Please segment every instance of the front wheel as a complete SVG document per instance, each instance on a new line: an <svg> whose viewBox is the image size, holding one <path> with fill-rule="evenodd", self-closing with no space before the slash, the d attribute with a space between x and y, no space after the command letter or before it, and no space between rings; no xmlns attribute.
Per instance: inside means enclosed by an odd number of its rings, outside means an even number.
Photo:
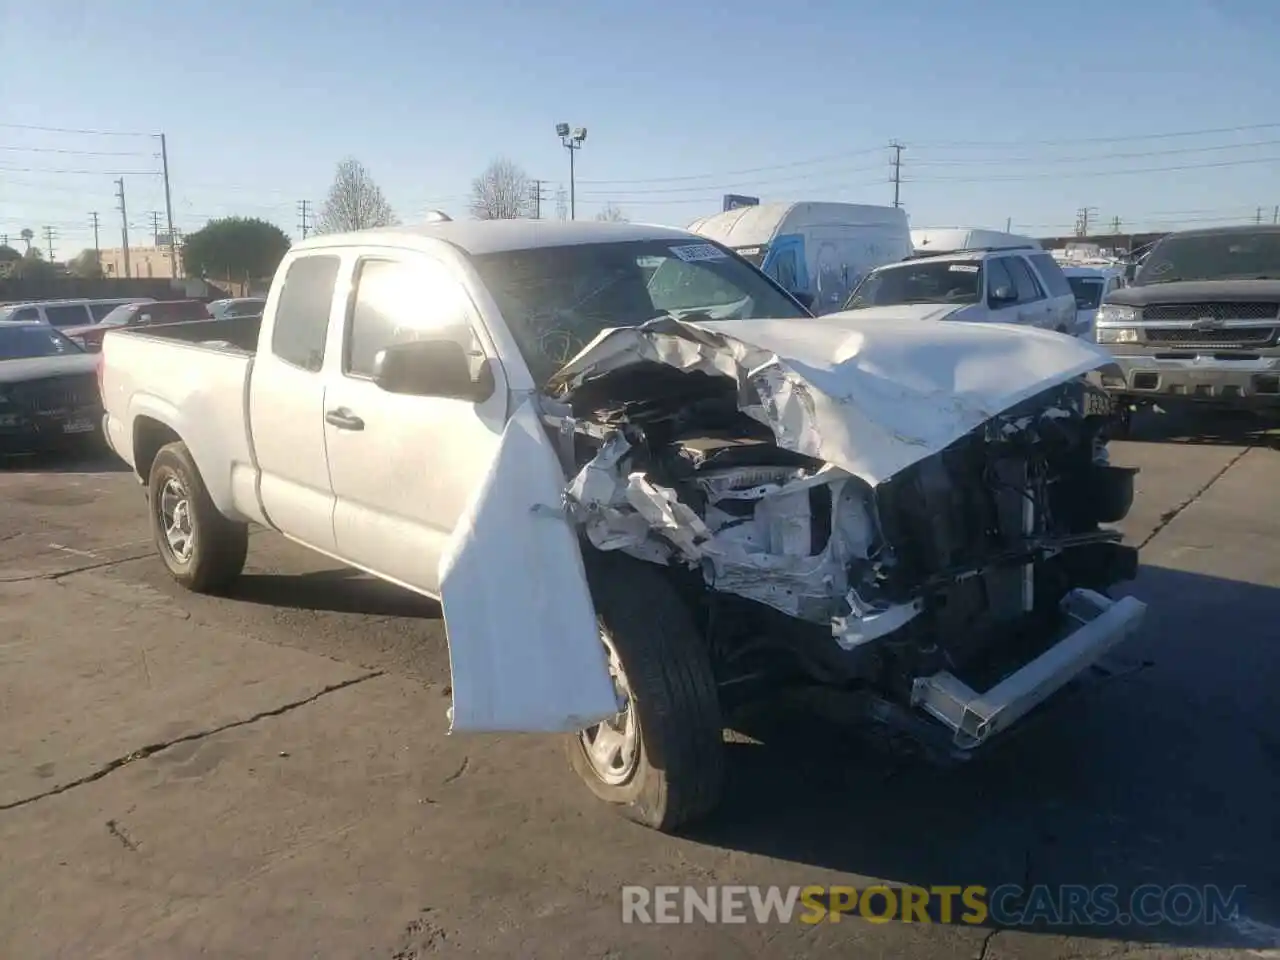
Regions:
<svg viewBox="0 0 1280 960"><path fill-rule="evenodd" d="M720 802L724 772L723 730L717 689L706 646L686 606L655 565L621 555L600 554L588 557L589 578L610 670L623 707L616 716L573 736L567 744L571 766L598 798L617 805L626 817L668 833L710 812Z"/></svg>
<svg viewBox="0 0 1280 960"><path fill-rule="evenodd" d="M247 525L225 518L212 502L196 465L184 443L175 442L162 447L153 461L149 476L148 503L153 537L162 560L175 580L191 591L199 593L216 593L226 589L242 572L246 560L248 535Z"/></svg>

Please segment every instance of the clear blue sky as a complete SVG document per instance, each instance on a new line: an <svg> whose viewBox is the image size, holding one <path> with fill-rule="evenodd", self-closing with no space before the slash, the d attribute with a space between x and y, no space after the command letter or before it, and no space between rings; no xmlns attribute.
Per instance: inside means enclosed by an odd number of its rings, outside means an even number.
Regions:
<svg viewBox="0 0 1280 960"><path fill-rule="evenodd" d="M545 0L535 4L385 0L163 0L0 0L0 57L6 88L0 103L0 235L53 225L60 260L89 244L88 213L102 214L104 247L120 244L112 179L124 173L133 242L147 242L151 212L164 210L156 139L23 128L167 133L176 224L187 231L227 213L265 217L296 233L296 200L322 201L338 159L353 154L367 166L403 219L412 222L431 206L464 216L470 180L496 155L506 155L553 188L567 181L567 158L552 129L558 120L589 128L578 162L578 216L588 217L612 200L632 219L680 225L717 208L726 190L775 198L890 202L888 141L903 141L903 200L915 226L1012 224L1031 233L1068 232L1081 206L1132 229L1246 218L1280 203L1280 13L1276 0L990 0L893 4L852 0L710 3Z"/></svg>

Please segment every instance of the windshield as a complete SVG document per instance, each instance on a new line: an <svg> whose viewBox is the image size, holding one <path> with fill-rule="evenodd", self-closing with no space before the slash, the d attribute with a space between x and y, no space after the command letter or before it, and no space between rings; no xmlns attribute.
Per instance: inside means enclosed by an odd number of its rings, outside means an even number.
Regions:
<svg viewBox="0 0 1280 960"><path fill-rule="evenodd" d="M1165 237L1153 248L1136 274L1133 284L1138 286L1189 280L1262 279L1280 279L1280 230L1259 230Z"/></svg>
<svg viewBox="0 0 1280 960"><path fill-rule="evenodd" d="M74 342L53 328L42 324L0 326L0 361L47 357L81 353L83 352Z"/></svg>
<svg viewBox="0 0 1280 960"><path fill-rule="evenodd" d="M1077 303L1077 310L1097 310L1100 304L1105 285L1102 279L1091 277L1082 277L1068 276L1068 280Z"/></svg>
<svg viewBox="0 0 1280 960"><path fill-rule="evenodd" d="M919 303L964 304L976 303L981 299L982 277L980 264L971 260L936 260L932 259L884 267L873 271L864 278L851 295L844 309L851 309Z"/></svg>
<svg viewBox="0 0 1280 960"><path fill-rule="evenodd" d="M630 327L667 314L690 319L810 318L808 314L760 273L715 245L688 240L634 241L515 250L473 257L474 263L507 322L536 381L543 384L602 331L614 327Z"/></svg>
<svg viewBox="0 0 1280 960"><path fill-rule="evenodd" d="M220 310L220 318L230 318L255 316L262 313L265 304L265 300L238 300L225 304Z"/></svg>

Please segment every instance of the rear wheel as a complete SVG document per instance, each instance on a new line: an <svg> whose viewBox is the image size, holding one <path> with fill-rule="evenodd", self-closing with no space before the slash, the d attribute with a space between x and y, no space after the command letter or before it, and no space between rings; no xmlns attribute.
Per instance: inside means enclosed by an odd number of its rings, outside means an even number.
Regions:
<svg viewBox="0 0 1280 960"><path fill-rule="evenodd" d="M619 807L623 815L648 826L668 833L710 812L720 800L724 767L723 729L716 685L705 644L684 603L656 566L623 555L590 556L589 577L611 675L623 706L617 715L572 737L567 745L571 765L596 796Z"/></svg>
<svg viewBox="0 0 1280 960"><path fill-rule="evenodd" d="M248 525L225 518L213 504L194 461L184 443L175 442L162 447L153 461L149 476L148 501L153 537L161 557L174 579L195 593L216 593L226 589L242 573L247 553Z"/></svg>

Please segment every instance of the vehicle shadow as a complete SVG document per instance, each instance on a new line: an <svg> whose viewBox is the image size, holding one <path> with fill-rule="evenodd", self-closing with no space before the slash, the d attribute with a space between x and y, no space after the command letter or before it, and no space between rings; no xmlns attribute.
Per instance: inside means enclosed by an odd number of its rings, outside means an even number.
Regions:
<svg viewBox="0 0 1280 960"><path fill-rule="evenodd" d="M1016 928L1060 935L1196 946L1258 947L1266 935L1279 936L1280 900L1280 837L1275 828L1280 785L1280 722L1274 705L1280 670L1273 646L1280 590L1148 566L1131 587L1149 606L1144 632L1116 652L1113 675L1035 716L1029 727L956 768L942 770L918 760L890 758L853 733L788 708L747 729L755 743L730 743L727 797L714 819L689 834L700 842L903 885L1019 885L1026 892L1036 885L1116 885L1121 910L1142 884L1217 886L1225 896L1243 886L1237 922L1131 925L1033 924ZM1003 928L989 918L982 926Z"/></svg>
<svg viewBox="0 0 1280 960"><path fill-rule="evenodd" d="M0 471L52 473L121 473L130 471L129 466L104 447L88 446L64 450L26 453L21 452L0 454Z"/></svg>
<svg viewBox="0 0 1280 960"><path fill-rule="evenodd" d="M306 573L271 574L246 572L240 576L226 594L229 599L275 607L376 616L439 620L443 615L438 602L350 568L334 568Z"/></svg>
<svg viewBox="0 0 1280 960"><path fill-rule="evenodd" d="M1243 411L1218 411L1190 408L1184 408L1166 412L1144 410L1134 413L1130 432L1123 440L1141 443L1177 443L1193 445L1257 446L1280 449L1280 418L1263 416Z"/></svg>

